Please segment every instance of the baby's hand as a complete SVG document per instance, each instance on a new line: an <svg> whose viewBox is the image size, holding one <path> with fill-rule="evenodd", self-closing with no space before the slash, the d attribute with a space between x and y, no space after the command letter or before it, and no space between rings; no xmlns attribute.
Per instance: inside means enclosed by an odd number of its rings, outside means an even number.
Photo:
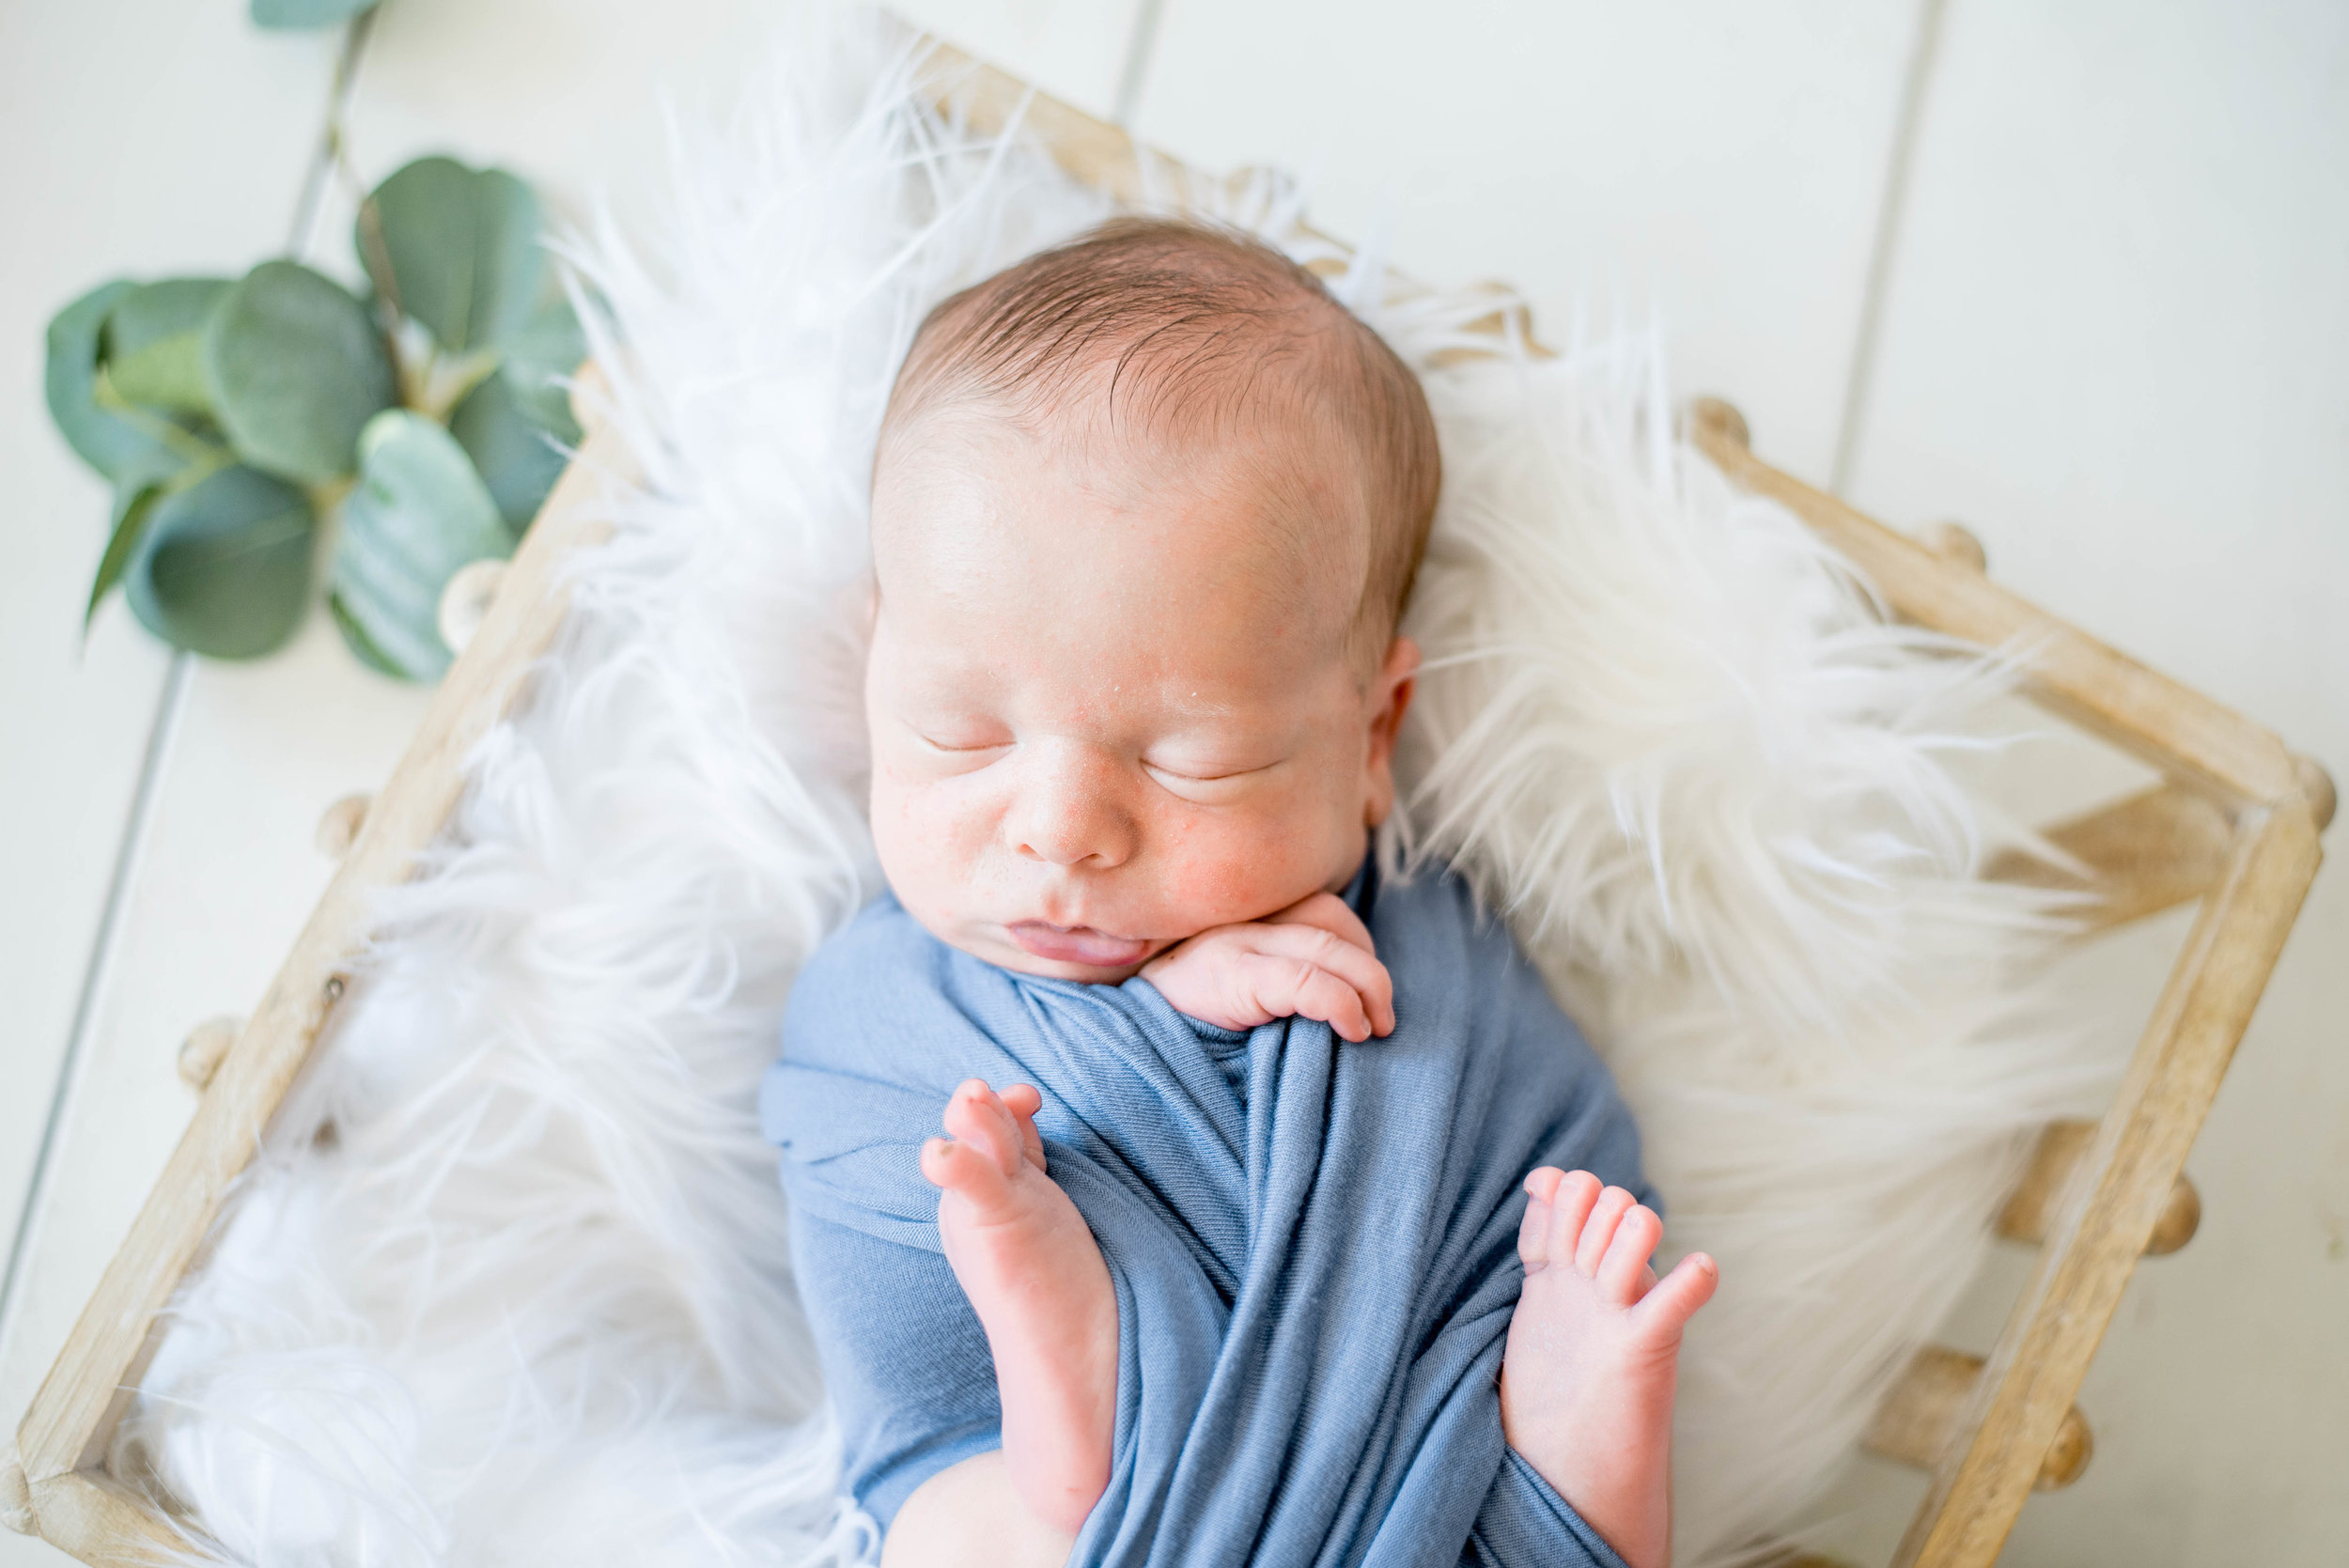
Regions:
<svg viewBox="0 0 2349 1568"><path fill-rule="evenodd" d="M1251 1029L1279 1017L1301 1016L1326 1022L1350 1043L1392 1032L1394 1027L1392 981L1363 924L1342 899L1324 891L1258 922L1227 924L1201 932L1146 964L1140 971L1179 1012L1228 1030Z"/></svg>

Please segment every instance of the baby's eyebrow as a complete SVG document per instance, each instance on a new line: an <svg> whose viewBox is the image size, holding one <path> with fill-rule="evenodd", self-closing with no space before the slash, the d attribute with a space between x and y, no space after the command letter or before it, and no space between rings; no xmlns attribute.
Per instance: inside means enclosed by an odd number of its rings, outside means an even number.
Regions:
<svg viewBox="0 0 2349 1568"><path fill-rule="evenodd" d="M1241 705L1230 701L1206 698L1196 691L1168 700L1167 706L1183 717L1196 719L1221 719L1235 716L1241 711Z"/></svg>

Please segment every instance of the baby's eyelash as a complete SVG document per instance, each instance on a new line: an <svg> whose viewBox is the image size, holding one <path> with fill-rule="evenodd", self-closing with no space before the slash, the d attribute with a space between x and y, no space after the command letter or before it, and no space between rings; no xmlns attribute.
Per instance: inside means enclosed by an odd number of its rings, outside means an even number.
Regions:
<svg viewBox="0 0 2349 1568"><path fill-rule="evenodd" d="M1208 773L1187 772L1159 764L1146 761L1143 765L1150 770L1188 782L1205 784L1221 782L1240 778L1264 770L1262 767L1230 769Z"/></svg>
<svg viewBox="0 0 2349 1568"><path fill-rule="evenodd" d="M1012 743L1007 740L989 740L962 745L951 744L938 740L917 730L912 730L915 738L933 751L948 754L966 754L1003 749Z"/></svg>

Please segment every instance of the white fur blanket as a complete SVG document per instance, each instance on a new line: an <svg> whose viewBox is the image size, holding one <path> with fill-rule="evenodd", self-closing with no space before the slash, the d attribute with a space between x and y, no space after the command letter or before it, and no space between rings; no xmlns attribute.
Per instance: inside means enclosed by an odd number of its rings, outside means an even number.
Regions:
<svg viewBox="0 0 2349 1568"><path fill-rule="evenodd" d="M833 1501L837 1464L786 1263L785 1210L752 1107L795 966L877 887L861 812L860 613L866 467L893 366L931 302L1103 214L1029 147L974 139L918 105L906 58L868 23L832 19L792 39L763 90L721 125L680 136L669 216L657 233L584 238L574 258L601 301L595 343L642 480L610 482L614 542L576 562L576 609L527 708L478 749L462 808L422 877L387 899L381 940L174 1312L115 1459L181 1502L216 1553L257 1564L848 1563L871 1551L870 1529ZM2031 895L1977 881L1984 815L1943 768L1998 683L1981 665L1881 622L1860 583L1780 508L1737 495L1672 436L1655 343L1635 337L1446 363L1489 295L1398 294L1365 258L1336 286L1424 375L1445 444L1447 489L1409 628L1432 657L1408 736L1406 815L1386 851L1452 857L1511 920L1624 1082L1670 1208L1668 1248L1712 1250L1725 1281L1686 1349L1678 1494L1683 1560L1721 1560L1764 1539L1831 1472L1892 1374L1971 1274L2027 1128L2092 1102L2103 1070L2037 1003L2028 977L2050 927ZM1260 181L1224 211L1297 250L1294 203Z"/></svg>

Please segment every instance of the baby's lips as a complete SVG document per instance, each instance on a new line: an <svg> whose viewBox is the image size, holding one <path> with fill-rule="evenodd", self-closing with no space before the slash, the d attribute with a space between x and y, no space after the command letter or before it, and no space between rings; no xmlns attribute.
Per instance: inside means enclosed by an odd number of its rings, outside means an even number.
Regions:
<svg viewBox="0 0 2349 1568"><path fill-rule="evenodd" d="M1006 929L1013 941L1032 955L1054 962L1072 963L1105 969L1121 969L1141 962L1151 950L1147 939L1114 937L1087 927L1061 927L1038 920L1012 924Z"/></svg>

